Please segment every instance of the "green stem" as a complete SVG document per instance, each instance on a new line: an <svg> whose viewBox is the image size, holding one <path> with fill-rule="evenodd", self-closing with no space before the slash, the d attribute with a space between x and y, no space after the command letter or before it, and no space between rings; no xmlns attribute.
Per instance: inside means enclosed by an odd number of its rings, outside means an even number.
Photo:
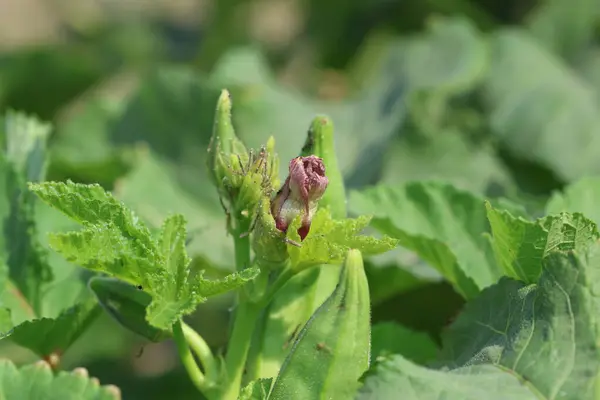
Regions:
<svg viewBox="0 0 600 400"><path fill-rule="evenodd" d="M206 379L205 387L216 385L216 380L218 376L218 369L216 361L209 346L203 338L192 328L184 322L182 320L181 325L185 338L192 351L196 354L200 361L204 370Z"/></svg>
<svg viewBox="0 0 600 400"><path fill-rule="evenodd" d="M221 397L222 400L237 400L240 391L244 369L255 325L261 309L250 303L248 297L244 291L240 290L238 294L237 304L231 334L228 341L228 347L225 359L225 366L227 377L227 382ZM234 233L234 245L236 268L239 271L249 266L250 260L250 246L249 235L246 234L251 222L247 219L238 219Z"/></svg>
<svg viewBox="0 0 600 400"><path fill-rule="evenodd" d="M204 392L206 388L205 383L205 378L198 366L189 348L182 328L182 323L179 319L173 326L173 335L180 358L190 378L196 387L202 392Z"/></svg>
<svg viewBox="0 0 600 400"><path fill-rule="evenodd" d="M237 221L237 226L234 232L234 241L235 261L236 269L239 271L243 269L248 268L250 263L250 235L248 235L248 231L250 227L250 222L247 218Z"/></svg>
<svg viewBox="0 0 600 400"><path fill-rule="evenodd" d="M273 284L269 286L268 290L257 303L258 308L263 308L267 307L275 295L294 275L294 272L287 265L273 283Z"/></svg>
<svg viewBox="0 0 600 400"><path fill-rule="evenodd" d="M258 318L247 359L246 367L248 373L246 377L248 381L252 381L258 379L260 374L262 349L266 328L271 312L271 304L262 309Z"/></svg>
<svg viewBox="0 0 600 400"><path fill-rule="evenodd" d="M228 381L227 386L222 394L221 400L234 400L238 398L248 353L255 326L260 312L260 308L245 301L240 301L236 310L232 333L228 342L228 348L225 360L226 369Z"/></svg>

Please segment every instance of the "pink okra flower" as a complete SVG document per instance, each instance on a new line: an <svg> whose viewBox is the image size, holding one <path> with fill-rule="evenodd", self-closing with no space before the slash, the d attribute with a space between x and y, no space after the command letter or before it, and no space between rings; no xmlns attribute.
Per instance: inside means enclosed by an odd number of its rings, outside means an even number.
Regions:
<svg viewBox="0 0 600 400"><path fill-rule="evenodd" d="M328 183L328 179L325 175L325 167L321 158L312 155L307 157L297 157L291 160L289 166L289 174L282 187L273 200L271 206L271 212L275 220L276 228L283 232L287 231L289 225L297 215L302 215L302 223L298 231L299 236L303 241L309 232L312 219L317 209L318 203L327 188Z"/></svg>

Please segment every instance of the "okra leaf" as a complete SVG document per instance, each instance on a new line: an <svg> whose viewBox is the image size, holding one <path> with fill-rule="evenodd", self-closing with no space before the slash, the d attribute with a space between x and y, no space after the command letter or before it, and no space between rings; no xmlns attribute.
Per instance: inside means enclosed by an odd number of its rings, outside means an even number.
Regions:
<svg viewBox="0 0 600 400"><path fill-rule="evenodd" d="M333 220L327 208L322 208L317 211L312 221L310 231L300 246L295 245L301 241L297 231L300 226L300 217L295 218L288 228L286 237L293 242L286 245L293 269L301 270L318 264L339 264L343 261L349 249L355 249L366 255L380 254L395 248L398 244L398 240L385 236L379 239L371 236L361 235L361 231L369 225L371 218L367 216L363 216L353 219Z"/></svg>
<svg viewBox="0 0 600 400"><path fill-rule="evenodd" d="M50 233L49 238L50 247L58 252L67 260L88 269L117 276L133 284L145 287L150 287L165 279L166 271L161 268L162 260L159 254L156 260L144 252L143 248L134 244L125 236L120 231L112 222L109 222L90 226L79 231L60 233Z"/></svg>
<svg viewBox="0 0 600 400"><path fill-rule="evenodd" d="M527 24L528 29L537 40L541 44L554 53L570 61L576 61L582 52L588 49L593 39L596 19L597 5L593 0L578 0L574 3L569 4L559 0L550 0L538 5L528 17Z"/></svg>
<svg viewBox="0 0 600 400"><path fill-rule="evenodd" d="M11 296L20 297L19 301L25 301L36 315L41 312L41 287L52 279L52 272L47 263L45 251L38 241L34 221L34 205L35 197L27 189L27 181L38 181L44 178L46 141L50 131L50 126L24 114L8 111L0 120L0 185L3 189L0 198L0 223L2 230L0 237L0 267L8 266L7 270L0 270L0 297ZM7 288L9 278L14 286Z"/></svg>
<svg viewBox="0 0 600 400"><path fill-rule="evenodd" d="M546 214L556 214L562 212L581 213L596 223L596 225L600 224L600 207L597 206L600 204L600 177L585 177L569 185L561 192L555 192L549 200L546 206Z"/></svg>
<svg viewBox="0 0 600 400"><path fill-rule="evenodd" d="M0 129L0 143L5 154L8 160L25 181L39 181L44 179L46 167L46 149L47 141L52 129L51 125L43 122L32 116L29 116L23 113L12 111L8 111L0 120L1 124Z"/></svg>
<svg viewBox="0 0 600 400"><path fill-rule="evenodd" d="M13 324L11 316L11 310L8 308L0 308L0 332L8 332L13 326Z"/></svg>
<svg viewBox="0 0 600 400"><path fill-rule="evenodd" d="M188 249L189 255L193 258L200 256L208 261L217 268L226 269L231 268L231 255L233 251L232 241L227 238L226 226L222 209L216 198L215 201L190 194L193 188L178 179L180 174L174 166L151 151L146 151L139 154L138 161L132 170L119 181L114 193L117 198L128 205L152 228L160 228L163 220L171 214L184 214L188 222L189 242ZM197 175L198 168L194 168L194 186L201 184ZM202 163L202 172L207 168ZM156 191L155 187L161 187L160 191ZM208 178L205 185L209 185Z"/></svg>
<svg viewBox="0 0 600 400"><path fill-rule="evenodd" d="M160 260L160 253L153 239L149 230L132 211L97 184L85 185L69 181L65 182L47 182L29 185L30 189L47 204L57 209L75 221L86 226L102 225L111 227L122 238L133 253L143 253Z"/></svg>
<svg viewBox="0 0 600 400"><path fill-rule="evenodd" d="M93 299L88 299L88 301L80 303L70 308L65 310L55 318L41 318L25 321L11 329L0 334L0 339L8 339L21 346L29 349L42 358L54 353L61 354L73 344L87 328L97 317L101 310Z"/></svg>
<svg viewBox="0 0 600 400"><path fill-rule="evenodd" d="M433 282L437 282L441 280L441 275L435 270L427 266L416 265L407 266L394 258L389 262L378 264L374 263L373 260L365 263L365 270L369 283L371 295L371 305L374 307L395 296L400 294L423 286Z"/></svg>
<svg viewBox="0 0 600 400"><path fill-rule="evenodd" d="M505 148L516 157L539 163L550 169L561 181L570 182L583 177L598 174L600 170L600 161L597 156L600 148L600 120L597 113L598 103L595 91L558 57L545 49L530 35L517 29L506 28L494 31L489 40L491 60L481 91L491 130Z"/></svg>
<svg viewBox="0 0 600 400"><path fill-rule="evenodd" d="M439 122L441 128L435 127L436 131L428 137L420 140L413 139L419 134L407 134L400 138L388 147L385 159L385 166L379 183L392 185L414 181L439 180L450 183L459 189L467 190L476 193L483 194L501 188L504 192L513 190L515 186L508 170L496 153L496 149L490 145L482 144L477 146L472 143L468 135L457 129L451 129L444 125L449 123L445 119Z"/></svg>
<svg viewBox="0 0 600 400"><path fill-rule="evenodd" d="M335 398L340 400L353 398L358 386L357 381L369 366L370 348L370 311L368 283L364 271L362 256L358 250L350 250L341 271L339 282L333 293L316 311L299 333L274 383L269 399L312 398Z"/></svg>
<svg viewBox="0 0 600 400"><path fill-rule="evenodd" d="M123 281L113 278L99 277L95 277L90 280L88 284L90 288L94 293L99 303L109 315L115 319L119 324L137 334L140 335L153 342L159 342L172 337L171 331L158 329L149 324L146 318L146 310L152 300L151 296L143 290L141 286L136 287Z"/></svg>
<svg viewBox="0 0 600 400"><path fill-rule="evenodd" d="M162 229L161 244L162 253L166 262L167 275L152 292L153 300L148 308L147 319L151 325L164 329L171 326L178 318L193 311L200 302L204 302L208 296L212 296L232 290L243 285L257 276L260 271L256 266L231 274L220 280L205 280L202 271L193 274L189 267L191 261L187 255L185 248L186 233L185 228L185 219L179 214L166 219Z"/></svg>
<svg viewBox="0 0 600 400"><path fill-rule="evenodd" d="M85 185L68 182L46 182L41 184L30 184L31 189L43 200L84 226L81 231L51 234L50 241L51 246L69 260L90 269L103 272L137 286L141 285L153 298L147 309L146 320L157 329L168 330L177 319L191 312L208 297L239 287L258 275L258 268L250 268L215 281L203 279L201 271L192 271L185 246L187 237L186 222L183 216L176 214L165 219L158 239L153 237L149 229L133 212L98 185Z"/></svg>
<svg viewBox="0 0 600 400"><path fill-rule="evenodd" d="M485 235L489 230L483 198L444 183L433 182L414 182L390 186L380 185L350 193L350 209L354 214L374 216L371 225L381 232L400 240L400 245L415 252L445 277L461 295L467 298L473 298L481 289L494 283L503 273L496 264L491 246Z"/></svg>
<svg viewBox="0 0 600 400"><path fill-rule="evenodd" d="M8 400L18 399L29 400L56 399L107 400L121 400L120 389L112 385L101 386L96 378L89 378L87 370L78 368L71 372L60 371L55 375L49 364L43 361L17 368L10 360L0 360L0 393L2 398Z"/></svg>
<svg viewBox="0 0 600 400"><path fill-rule="evenodd" d="M493 208L490 204L486 203L487 213L493 235L492 244L498 263L503 270L505 275L522 281L526 283L536 283L542 271L542 260L549 253L555 250L584 252L600 238L596 224L579 213L562 213L549 216L533 221L511 216L510 212Z"/></svg>
<svg viewBox="0 0 600 400"><path fill-rule="evenodd" d="M498 283L484 290L479 297L469 302L443 338L444 348L441 358L449 368L488 366L501 369L512 376L518 377L541 398L584 399L596 399L597 377L600 372L600 346L597 338L600 331L598 291L600 256L599 248L594 248L584 255L573 253L554 252L544 258L542 274L537 284L528 284L505 277ZM499 393L508 394L499 387Z"/></svg>
<svg viewBox="0 0 600 400"><path fill-rule="evenodd" d="M437 345L429 335L425 333L414 331L394 322L382 322L373 325L371 334L372 350L372 359L375 360L379 357L386 357L395 354L400 354L407 359L418 364L424 364L435 359L439 350Z"/></svg>
<svg viewBox="0 0 600 400"><path fill-rule="evenodd" d="M510 374L497 367L490 365L483 365L467 366L449 371L430 369L415 364L400 355L394 355L377 363L364 377L364 383L355 400L372 400L401 398L408 400L434 400L442 398L449 400L507 400L538 400L539 398L520 381L518 377Z"/></svg>

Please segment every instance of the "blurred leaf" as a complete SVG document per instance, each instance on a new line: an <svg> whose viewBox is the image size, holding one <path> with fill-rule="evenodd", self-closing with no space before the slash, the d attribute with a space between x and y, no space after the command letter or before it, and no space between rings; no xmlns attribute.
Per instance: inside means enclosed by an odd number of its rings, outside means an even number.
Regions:
<svg viewBox="0 0 600 400"><path fill-rule="evenodd" d="M593 88L596 95L596 101L600 103L600 49L597 45L589 49L584 55L582 55L580 60L576 66L579 75L592 85Z"/></svg>
<svg viewBox="0 0 600 400"><path fill-rule="evenodd" d="M556 250L565 251L585 252L600 239L596 224L579 213L572 214L562 213L545 217L534 222L520 218L513 217L508 211L496 209L486 202L487 213L493 235L492 244L498 263L506 276L528 283L536 283L542 271L542 260L548 254Z"/></svg>
<svg viewBox="0 0 600 400"><path fill-rule="evenodd" d="M521 377L540 398L588 399L596 398L596 381L600 368L600 351L598 343L598 301L597 297L598 267L598 251L590 257L578 257L572 253L553 253L544 259L542 275L538 284L527 285L509 278L502 278L498 284L484 290L479 297L467 305L444 338L444 358L452 366L468 366L477 368L482 365L496 366L515 376Z"/></svg>
<svg viewBox="0 0 600 400"><path fill-rule="evenodd" d="M7 308L0 308L0 332L6 332L12 329L13 325L11 315L11 310Z"/></svg>
<svg viewBox="0 0 600 400"><path fill-rule="evenodd" d="M345 399L352 398L357 387L357 380L368 368L370 349L370 310L368 284L364 271L362 257L359 251L350 249L340 275L338 285L332 294L316 311L300 332L274 383L269 399L308 398L328 398Z"/></svg>
<svg viewBox="0 0 600 400"><path fill-rule="evenodd" d="M307 97L277 84L271 75L264 59L253 49L239 49L226 54L217 65L211 79L217 86L229 88L233 95L234 105L233 118L237 127L236 132L253 147L261 145L269 134L273 134L279 144L277 150L281 159L281 175L285 174L285 161L295 157L302 147L306 132L306 125L317 113L330 116L336 128L336 137L345 139L336 141L336 153L341 155L339 166L353 187L372 182L381 169L381 159L379 155L385 148L404 120L405 109L404 102L412 91L434 88L447 93L463 92L471 88L482 78L487 61L486 45L466 19L439 19L430 25L430 30L424 35L390 45L381 59L371 60L372 73L362 79L364 89L348 100L334 104Z"/></svg>
<svg viewBox="0 0 600 400"><path fill-rule="evenodd" d="M386 151L386 165L380 182L387 184L406 183L410 181L429 180L441 180L451 183L457 188L481 194L502 192L511 189L514 185L506 168L495 154L493 148L488 145L479 147L468 142L463 135L452 131L440 131L434 138L417 141L404 137Z"/></svg>
<svg viewBox="0 0 600 400"><path fill-rule="evenodd" d="M376 364L364 377L364 385L360 390L356 400L389 399L397 398L398 394L402 393L405 399L416 400L433 400L441 398L452 400L479 400L483 399L494 400L535 400L539 398L516 377L494 366L488 365L480 365L464 367L448 371L442 371L425 368L412 363L400 355L395 355Z"/></svg>
<svg viewBox="0 0 600 400"><path fill-rule="evenodd" d="M52 46L40 46L32 48L25 48L9 53L4 53L0 59L0 79L5 85L1 99L0 106L12 108L34 113L43 119L51 120L59 109L72 99L90 87L112 68L101 59L102 53L94 49L65 44Z"/></svg>
<svg viewBox="0 0 600 400"><path fill-rule="evenodd" d="M206 156L211 134L215 107L221 88L214 85L188 67L165 67L145 75L139 88L132 96L125 108L121 117L115 123L111 133L111 139L117 146L130 145L140 142L146 142L155 153L177 166L176 173L173 177L181 189L190 193L203 204L211 205L216 211L219 205L216 190L205 190L209 184L206 162ZM236 99L234 98L234 113Z"/></svg>
<svg viewBox="0 0 600 400"><path fill-rule="evenodd" d="M96 296L98 302L110 316L114 318L119 324L137 334L153 342L160 342L172 336L170 331L157 329L149 324L146 319L146 310L153 298L141 289L125 282L113 278L95 277L89 281L89 286Z"/></svg>
<svg viewBox="0 0 600 400"><path fill-rule="evenodd" d="M56 317L64 310L71 307L79 301L84 301L92 295L87 288L85 280L88 272L69 262L59 254L50 248L48 232L63 232L76 229L79 225L57 210L42 202L37 202L35 209L35 221L37 229L37 239L46 250L47 259L52 271L53 281L46 284L44 288L42 307L40 317Z"/></svg>
<svg viewBox="0 0 600 400"><path fill-rule="evenodd" d="M15 343L31 350L42 358L54 353L62 354L71 346L96 318L99 315L100 309L94 300L91 299L84 303L81 303L71 308L64 311L56 318L43 318L26 321L16 326L11 330L0 335L0 339L9 339Z"/></svg>
<svg viewBox="0 0 600 400"><path fill-rule="evenodd" d="M468 192L459 190L449 185L437 182L421 182L390 186L378 186L351 193L349 206L352 212L359 215L373 215L372 227L400 240L400 245L413 251L435 268L466 298L472 298L483 288L492 284L501 276L501 272L496 265L490 245L482 233L490 231L485 213L484 200Z"/></svg>
<svg viewBox="0 0 600 400"><path fill-rule="evenodd" d="M412 289L425 285L430 282L440 280L433 274L422 274L414 268L401 264L400 265L390 264L379 265L372 262L365 261L365 270L368 280L370 288L371 304L375 306L394 296Z"/></svg>
<svg viewBox="0 0 600 400"><path fill-rule="evenodd" d="M72 179L82 183L98 183L105 187L110 187L116 178L120 176L130 168L132 163L130 153L125 149L116 147L111 141L110 134L113 125L123 112L123 104L114 100L94 99L83 104L83 108L65 121L57 125L57 134L52 143L51 152L51 162L49 168L49 177L53 180L61 180Z"/></svg>
<svg viewBox="0 0 600 400"><path fill-rule="evenodd" d="M83 400L117 400L121 398L119 390L113 386L100 386L97 379L89 378L87 370L79 369L72 372L59 371L55 376L49 364L42 362L24 366L18 369L10 360L0 360L0 392L5 400L14 400L18 399L29 400L54 399L70 399L75 398Z"/></svg>
<svg viewBox="0 0 600 400"><path fill-rule="evenodd" d="M484 99L489 110L491 126L495 134L508 149L518 157L543 164L552 170L560 179L571 181L600 171L600 162L597 156L600 146L598 106L594 91L586 85L555 57L545 51L528 35L520 31L507 29L496 32L491 38L492 63L483 88Z"/></svg>
<svg viewBox="0 0 600 400"><path fill-rule="evenodd" d="M52 129L51 125L43 122L34 117L21 113L12 111L8 111L1 119L2 126L0 133L5 153L8 160L14 167L18 174L22 175L23 179L30 181L38 181L43 180L45 172L45 167L46 143Z"/></svg>
<svg viewBox="0 0 600 400"><path fill-rule="evenodd" d="M598 16L598 4L596 0L579 0L568 3L562 0L544 0L530 16L528 21L529 29L535 38L550 50L559 55L573 61L591 42L593 38Z"/></svg>
<svg viewBox="0 0 600 400"><path fill-rule="evenodd" d="M466 92L474 87L483 78L488 61L486 44L472 22L465 18L436 17L429 19L426 32L405 40L404 44L395 49L399 68L395 72L409 85L411 90L434 90L453 94Z"/></svg>
<svg viewBox="0 0 600 400"><path fill-rule="evenodd" d="M546 208L546 213L551 214L556 214L562 212L582 213L597 224L600 224L600 177L585 177L567 186L561 193L557 192L549 199Z"/></svg>
<svg viewBox="0 0 600 400"><path fill-rule="evenodd" d="M427 334L411 330L401 325L391 322L384 322L373 325L371 334L372 348L371 359L375 360L379 357L386 357L393 354L400 354L409 360L418 364L424 364L436 358L438 351L438 346Z"/></svg>
<svg viewBox="0 0 600 400"><path fill-rule="evenodd" d="M38 315L41 310L41 290L43 285L52 280L52 274L47 262L44 250L38 241L34 221L34 207L35 197L27 190L26 181L40 181L44 178L46 141L50 131L50 127L36 119L17 112L8 112L0 120L0 146L3 150L0 154L0 186L4 188L3 197L0 201L0 220L3 226L3 233L0 237L0 265L7 264L9 277L16 287L9 291L27 303ZM0 278L0 283L5 284Z"/></svg>

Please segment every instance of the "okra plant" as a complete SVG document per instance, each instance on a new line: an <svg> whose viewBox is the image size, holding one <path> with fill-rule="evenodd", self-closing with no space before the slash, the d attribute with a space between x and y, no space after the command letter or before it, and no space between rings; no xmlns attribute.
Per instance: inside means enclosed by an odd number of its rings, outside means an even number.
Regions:
<svg viewBox="0 0 600 400"><path fill-rule="evenodd" d="M128 208L97 184L86 185L70 182L28 182L27 196L35 196L82 226L80 230L50 233L49 246L69 261L96 273L87 283L98 303L123 326L153 341L174 340L181 361L198 390L208 399L235 399L259 386L272 392L273 398L287 398L301 392L308 396L351 396L357 388L358 379L369 367L370 331L369 289L363 268L362 255L382 253L395 247L398 240L388 237L377 238L360 234L369 223L370 217L347 218L344 187L333 149L333 130L331 121L325 116L316 117L310 128L306 144L297 157L289 161L289 174L281 185L278 175L278 159L273 138L259 149L248 149L236 136L231 121L231 98L224 90L218 101L207 166L223 207L223 218L234 245L231 261L236 271L221 279L207 279L203 270L194 269L186 250L187 233L185 215L175 214L165 219L159 231L153 231ZM276 376L262 376L258 368L248 371L248 364L261 362L260 349L251 349L255 332L268 316L267 310L273 300L291 280L309 270L329 268L339 277L329 296L297 333ZM233 290L236 295L230 338L224 354L214 354L203 338L182 320L207 298ZM54 348L47 344L40 353L47 359L60 357L62 346ZM77 324L84 313L59 316L63 324ZM21 324L6 334L19 341L19 331L25 328ZM307 367L315 369L308 376L302 371Z"/></svg>
<svg viewBox="0 0 600 400"><path fill-rule="evenodd" d="M1 122L0 185L4 190L0 204L0 218L5 225L0 244L0 338L31 350L42 360L19 368L9 361L0 361L0 397L5 399L46 398L119 399L119 389L112 385L101 386L84 368L61 372L61 356L102 312L110 314L121 326L153 342L172 340L189 378L205 399L274 399L596 399L600 390L600 332L599 328L600 236L595 221L584 215L598 216L595 206L600 200L600 179L587 178L552 196L540 218L531 217L530 211L506 198L484 198L439 181L372 186L347 193L334 148L333 122L319 115L309 124L305 143L292 160L286 160L288 175L279 179L279 160L272 137L261 148L249 149L233 130L231 96L224 90L218 100L206 168L221 201L223 222L233 246L230 274L219 278L210 277L189 255L185 214L170 214L157 230L99 184L44 181L48 126L18 113L8 113ZM371 298L375 285L368 283L364 260L401 246L427 262L467 303L437 342L393 323L371 324ZM235 295L227 344L223 349L213 347L184 319L211 297L228 291ZM72 231L38 232L34 205L41 200L79 226ZM89 271L81 287L69 279L59 279L50 262L57 256Z"/></svg>

